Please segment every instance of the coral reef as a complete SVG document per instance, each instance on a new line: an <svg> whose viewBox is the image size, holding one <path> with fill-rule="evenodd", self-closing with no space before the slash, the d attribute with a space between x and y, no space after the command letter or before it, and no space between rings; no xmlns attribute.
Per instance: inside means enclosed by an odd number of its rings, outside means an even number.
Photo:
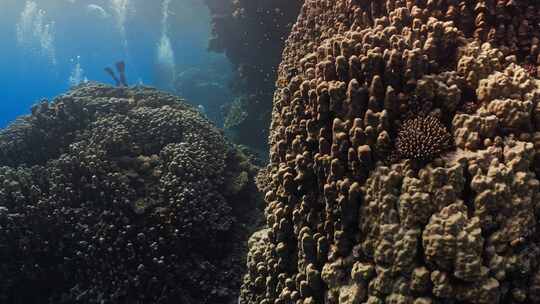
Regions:
<svg viewBox="0 0 540 304"><path fill-rule="evenodd" d="M394 303L413 304L448 303L493 304L540 303L540 241L537 230L540 217L540 83L528 65L540 65L538 44L540 40L540 3L533 1L444 1L306 0L287 42L279 70L270 131L270 164L259 180L270 179L265 195L267 228L257 233L251 242L240 302L244 304L373 304Z"/></svg>
<svg viewBox="0 0 540 304"><path fill-rule="evenodd" d="M78 87L50 103L43 102L32 108L32 114L24 117L0 132L0 285L0 303L230 303L236 301L245 263L245 243L257 218L256 191L253 180L258 169L242 151L226 142L222 134L193 108L174 96L144 87L118 88L93 84Z"/></svg>
<svg viewBox="0 0 540 304"><path fill-rule="evenodd" d="M267 150L268 129L260 127L269 125L271 117L272 99L277 75L276 68L279 64L285 41L300 9L302 1L296 0L205 0L212 16L213 36L209 43L209 48L214 51L225 53L232 63L236 70L233 88L237 97L227 118L230 133L235 134L236 141L260 150ZM238 106L243 106L244 116L238 116Z"/></svg>

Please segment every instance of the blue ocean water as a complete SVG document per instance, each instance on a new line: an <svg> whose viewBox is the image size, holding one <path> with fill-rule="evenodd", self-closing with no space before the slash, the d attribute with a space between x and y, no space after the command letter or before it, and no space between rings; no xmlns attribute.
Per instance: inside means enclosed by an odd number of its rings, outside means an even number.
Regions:
<svg viewBox="0 0 540 304"><path fill-rule="evenodd" d="M169 90L185 96L196 105L201 104L203 109L214 105L208 103L208 96L197 96L205 90L191 90L193 82L208 82L209 77L226 91L230 66L224 55L207 52L207 47L210 30L209 13L201 0L0 0L0 119L1 128L20 115L28 112L31 105L44 98L49 99L68 90L70 86L87 80L113 83L111 78L104 72L104 68L122 59L126 62L128 82L132 84L146 84Z"/></svg>

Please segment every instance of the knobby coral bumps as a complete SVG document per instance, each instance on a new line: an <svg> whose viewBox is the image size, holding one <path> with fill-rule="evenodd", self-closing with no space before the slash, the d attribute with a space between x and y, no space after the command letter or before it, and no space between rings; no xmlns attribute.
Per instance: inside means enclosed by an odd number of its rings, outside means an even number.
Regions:
<svg viewBox="0 0 540 304"><path fill-rule="evenodd" d="M256 187L250 182L256 172L241 153L226 142L221 133L196 111L176 97L148 88L128 89L89 84L58 97L50 104L45 102L33 107L31 115L22 118L0 133L0 282L0 303L7 303L224 303L236 297L242 265L243 244L247 236L246 228L255 209L250 192Z"/></svg>
<svg viewBox="0 0 540 304"><path fill-rule="evenodd" d="M271 162L266 174L271 180L265 196L267 228L253 237L241 297L243 304L371 304L394 303L420 304L453 303L488 304L540 303L540 242L537 237L540 205L540 83L525 65L540 63L540 3L533 1L383 1L307 0L286 44L279 72L270 134ZM383 161L397 152L402 159L389 165Z"/></svg>

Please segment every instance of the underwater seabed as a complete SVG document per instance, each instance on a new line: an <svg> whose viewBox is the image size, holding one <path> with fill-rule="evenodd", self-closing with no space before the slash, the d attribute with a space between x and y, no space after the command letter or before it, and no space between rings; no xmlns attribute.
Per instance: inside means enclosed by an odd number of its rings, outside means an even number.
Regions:
<svg viewBox="0 0 540 304"><path fill-rule="evenodd" d="M26 303L340 304L540 304L540 14L540 3L535 1L343 1L308 0L304 1L282 52L270 115L253 116L268 90L266 79L258 90L238 89L223 121L226 131L219 130L199 108L172 94L142 86L128 87L123 63L107 70L117 87L88 81L49 102L37 103L30 112L0 132L0 278L0 303ZM209 0L216 24L248 24L260 11L240 0L224 6ZM235 144L223 134L234 130L238 141L253 140L266 127L269 134L269 162L266 166L246 148ZM197 84L210 83L197 70L174 77L175 86L188 93L198 72ZM235 49L223 33L217 32L212 46L225 48L230 59L243 52ZM233 62L237 80L264 72L240 68L254 58ZM167 45L173 41L164 34L162 62L172 64ZM265 16L288 16L295 8L281 13L279 4ZM260 34L261 46L274 39ZM245 32L248 41L258 36ZM271 120L264 127L256 122ZM207 85L218 92L223 87Z"/></svg>

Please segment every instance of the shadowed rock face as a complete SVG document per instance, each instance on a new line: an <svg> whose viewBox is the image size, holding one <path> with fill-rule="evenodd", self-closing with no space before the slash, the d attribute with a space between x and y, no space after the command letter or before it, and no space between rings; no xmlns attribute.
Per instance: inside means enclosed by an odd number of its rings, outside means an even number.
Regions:
<svg viewBox="0 0 540 304"><path fill-rule="evenodd" d="M0 132L0 277L0 303L229 303L237 298L249 225L256 211L253 180L256 169L240 151L226 142L221 133L195 110L176 97L148 88L116 88L92 84L79 87L57 98L50 104L44 102L34 107L31 113Z"/></svg>
<svg viewBox="0 0 540 304"><path fill-rule="evenodd" d="M540 3L533 1L338 1L307 0L287 42L279 70L270 135L270 164L261 180L272 180L265 188L267 228L251 237L247 272L240 301L245 304L294 304L471 303L540 303L540 241L538 237L540 197L540 83L534 70L539 65Z"/></svg>
<svg viewBox="0 0 540 304"><path fill-rule="evenodd" d="M237 141L266 151L268 133L268 128L262 127L270 124L272 98L275 87L276 69L279 64L284 43L297 16L302 2L298 0L205 0L212 16L213 28L213 36L209 44L210 49L219 52L224 52L231 61L236 70L233 88L238 97L229 111L227 128ZM244 111L245 115L239 115L238 111Z"/></svg>

